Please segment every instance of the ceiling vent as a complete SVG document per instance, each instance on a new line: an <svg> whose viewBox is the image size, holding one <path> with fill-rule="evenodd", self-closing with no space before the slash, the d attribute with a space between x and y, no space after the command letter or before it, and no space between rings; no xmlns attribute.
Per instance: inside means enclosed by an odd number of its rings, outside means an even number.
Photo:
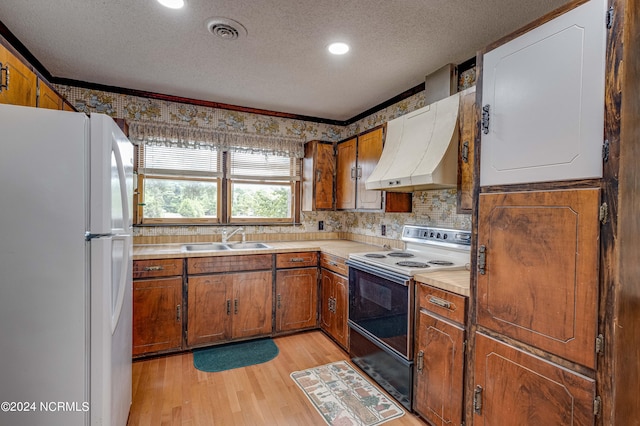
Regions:
<svg viewBox="0 0 640 426"><path fill-rule="evenodd" d="M243 25L236 21L231 19L219 17L214 17L207 20L206 25L209 31L210 32L220 38L227 40L234 40L247 35L247 30Z"/></svg>

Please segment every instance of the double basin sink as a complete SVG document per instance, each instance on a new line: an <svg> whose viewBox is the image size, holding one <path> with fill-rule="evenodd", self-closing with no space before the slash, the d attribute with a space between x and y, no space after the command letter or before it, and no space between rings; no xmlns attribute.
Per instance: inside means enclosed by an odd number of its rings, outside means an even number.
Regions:
<svg viewBox="0 0 640 426"><path fill-rule="evenodd" d="M268 249L272 247L264 243L256 242L238 242L236 243L211 243L189 244L184 244L182 247L182 251L188 252L211 251L238 250L243 250Z"/></svg>

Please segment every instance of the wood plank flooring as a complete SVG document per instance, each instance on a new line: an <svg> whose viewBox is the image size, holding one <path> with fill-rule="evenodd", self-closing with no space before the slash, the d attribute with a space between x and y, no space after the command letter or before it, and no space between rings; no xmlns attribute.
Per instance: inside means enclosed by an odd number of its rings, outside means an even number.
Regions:
<svg viewBox="0 0 640 426"><path fill-rule="evenodd" d="M215 373L205 373L194 368L192 353L173 355L133 362L133 399L128 426L166 426L187 425L191 426L269 425L327 425L289 375L293 372L340 360L348 360L348 355L319 330L274 338L280 352L274 360L258 365ZM403 417L386 423L390 426L426 425L411 413L406 413Z"/></svg>

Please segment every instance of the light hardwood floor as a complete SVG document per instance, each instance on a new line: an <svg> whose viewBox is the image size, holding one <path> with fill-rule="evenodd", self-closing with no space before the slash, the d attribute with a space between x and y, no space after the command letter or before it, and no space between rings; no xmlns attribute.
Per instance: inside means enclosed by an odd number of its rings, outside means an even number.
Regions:
<svg viewBox="0 0 640 426"><path fill-rule="evenodd" d="M128 426L200 425L204 426L255 425L326 425L320 415L289 376L293 372L341 360L348 360L348 355L320 331L312 331L273 339L279 348L279 354L274 360L258 365L215 373L207 373L194 369L192 353L173 355L133 362L133 399ZM384 424L389 426L426 425L410 412L400 418Z"/></svg>

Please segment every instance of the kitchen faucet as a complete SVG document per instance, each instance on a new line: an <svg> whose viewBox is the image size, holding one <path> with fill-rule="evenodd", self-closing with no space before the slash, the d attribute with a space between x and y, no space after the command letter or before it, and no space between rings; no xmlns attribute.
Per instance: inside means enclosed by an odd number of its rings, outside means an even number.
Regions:
<svg viewBox="0 0 640 426"><path fill-rule="evenodd" d="M227 243L228 239L232 237L234 235L239 232L242 232L242 241L244 244L246 237L243 227L240 227L228 234L226 228L222 230L222 243Z"/></svg>

